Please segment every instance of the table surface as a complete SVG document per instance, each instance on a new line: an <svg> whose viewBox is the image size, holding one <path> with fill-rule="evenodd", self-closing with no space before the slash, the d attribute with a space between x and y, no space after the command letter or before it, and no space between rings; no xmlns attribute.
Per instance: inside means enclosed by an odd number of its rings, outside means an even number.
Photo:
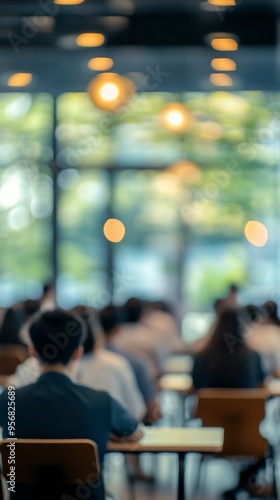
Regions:
<svg viewBox="0 0 280 500"><path fill-rule="evenodd" d="M160 377L158 384L160 390L173 391L183 393L187 393L192 392L193 388L193 381L191 376L187 374L179 373L172 373L170 374L166 374Z"/></svg>
<svg viewBox="0 0 280 500"><path fill-rule="evenodd" d="M157 427L144 428L144 435L140 441L132 443L130 442L109 442L107 449L108 451L129 452L214 452L220 452L223 446L224 430L218 427L192 428L179 428Z"/></svg>
<svg viewBox="0 0 280 500"><path fill-rule="evenodd" d="M168 373L190 373L192 370L193 364L193 360L192 356L188 355L172 355L167 358L167 359L164 364L163 372Z"/></svg>
<svg viewBox="0 0 280 500"><path fill-rule="evenodd" d="M270 395L272 396L279 397L280 395L280 379L276 378L269 380L268 384L268 390Z"/></svg>

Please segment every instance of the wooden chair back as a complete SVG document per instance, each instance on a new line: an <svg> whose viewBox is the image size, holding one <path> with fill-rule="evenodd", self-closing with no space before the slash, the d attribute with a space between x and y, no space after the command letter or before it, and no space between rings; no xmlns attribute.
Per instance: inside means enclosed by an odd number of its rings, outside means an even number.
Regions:
<svg viewBox="0 0 280 500"><path fill-rule="evenodd" d="M53 482L55 482L55 476L59 484L70 485L77 485L77 479L82 483L90 484L96 482L99 477L99 464L98 451L96 443L87 439L48 439L44 440L40 439L17 439L15 443L16 466L15 483L39 485L42 481L48 481L48 471ZM11 453L9 445L12 441L3 440L0 445L0 450L2 457L2 462L3 476L8 480L11 466L8 462Z"/></svg>
<svg viewBox="0 0 280 500"><path fill-rule="evenodd" d="M0 345L0 376L8 376L14 374L18 365L24 361L27 357L27 349L19 345L8 344L6 345Z"/></svg>
<svg viewBox="0 0 280 500"><path fill-rule="evenodd" d="M223 427L225 432L224 437L224 444L223 451L218 455L225 456L251 456L260 459L264 456L268 446L267 440L260 434L259 429L260 424L265 416L265 402L268 396L268 392L264 389L202 389L197 392L198 398L196 417L201 418L204 426L216 426Z"/></svg>

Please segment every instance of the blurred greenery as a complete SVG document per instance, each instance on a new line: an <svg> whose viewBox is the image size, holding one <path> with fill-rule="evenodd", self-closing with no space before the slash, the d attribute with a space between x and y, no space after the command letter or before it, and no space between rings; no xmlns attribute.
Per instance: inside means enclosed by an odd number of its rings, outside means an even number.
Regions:
<svg viewBox="0 0 280 500"><path fill-rule="evenodd" d="M123 110L113 114L102 112L93 106L87 94L63 94L57 100L58 127L56 131L58 164L61 170L58 177L59 193L58 219L59 235L59 273L62 283L71 283L73 295L78 286L88 295L95 277L101 289L108 264L110 244L113 257L114 273L127 266L135 278L127 282L116 299L141 291L148 293L145 283L149 283L151 297L161 292L163 297L175 302L181 296L194 309L207 309L215 297L223 293L230 282L237 282L245 288L276 285L280 277L271 270L277 268L279 243L276 234L279 200L278 141L280 102L279 93L247 92L233 93L219 91L211 93L193 93L181 94L159 93L137 94ZM30 280L43 282L50 277L51 217L52 199L49 163L52 158L53 101L49 95L1 94L0 101L1 228L2 254L0 273L4 283L13 280L21 287ZM174 133L163 126L161 115L166 104L177 101L184 104L192 116L190 128L182 133ZM268 244L261 248L252 247L245 239L244 228L248 220L260 220L269 229ZM120 218L126 227L125 237L120 244L108 243L103 234L103 224L110 215ZM268 269L266 276L256 270L256 262ZM107 167L112 170L112 194ZM189 162L183 166L175 165L180 161Z"/></svg>
<svg viewBox="0 0 280 500"><path fill-rule="evenodd" d="M11 301L31 295L40 293L40 284L51 279L51 229L50 220L52 212L52 178L48 164L52 156L51 144L53 103L50 96L44 95L31 96L27 94L0 94L0 232L1 246L0 277L1 303L5 305Z"/></svg>

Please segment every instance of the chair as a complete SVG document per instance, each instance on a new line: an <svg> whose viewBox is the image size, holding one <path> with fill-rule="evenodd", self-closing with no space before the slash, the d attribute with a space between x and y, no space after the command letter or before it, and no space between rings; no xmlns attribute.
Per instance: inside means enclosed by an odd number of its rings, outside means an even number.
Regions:
<svg viewBox="0 0 280 500"><path fill-rule="evenodd" d="M63 498L63 493L68 491L67 487L72 485L72 494L80 484L88 484L96 482L100 478L99 469L99 465L98 452L96 443L87 439L60 439L52 440L48 439L44 440L40 439L18 439L15 444L16 464L16 471L15 478L16 486L22 488L22 484L28 492L26 498L30 499L35 498L54 500ZM9 465L8 460L11 455L10 441L4 440L0 445L0 450L2 457L2 461L3 475L7 482L10 480L11 465ZM36 491L28 490L28 486L37 485ZM19 499L25 500L24 493L20 493ZM65 494L65 498L73 498L70 496ZM21 491L16 487L16 491ZM87 498L90 498L89 493Z"/></svg>
<svg viewBox="0 0 280 500"><path fill-rule="evenodd" d="M7 344L5 345L0 345L0 375L12 375L15 371L18 365L22 362L27 358L27 350L24 346L13 344Z"/></svg>
<svg viewBox="0 0 280 500"><path fill-rule="evenodd" d="M269 446L267 440L260 434L259 429L260 424L265 416L265 403L269 394L266 389L202 389L197 392L198 399L196 413L196 417L202 419L203 425L208 426L218 426L224 428L224 442L223 451L216 455L219 457L238 458L253 458L259 460L264 460Z"/></svg>

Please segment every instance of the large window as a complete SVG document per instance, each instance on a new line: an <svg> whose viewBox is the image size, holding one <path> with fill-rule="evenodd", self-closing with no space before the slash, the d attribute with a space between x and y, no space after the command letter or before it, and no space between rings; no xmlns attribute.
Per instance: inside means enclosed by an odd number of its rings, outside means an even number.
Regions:
<svg viewBox="0 0 280 500"><path fill-rule="evenodd" d="M226 291L229 283L241 284L244 301L267 298L278 287L280 243L278 234L280 174L279 165L279 123L278 114L280 99L278 93L244 92L238 93L215 92L179 94L157 93L139 94L121 111L115 114L105 113L94 108L86 94L64 94L57 99L56 158L57 184L58 269L57 286L59 303L65 307L83 301L101 307L112 298L118 303L132 295L166 299L190 311L209 311L214 300ZM51 276L51 240L52 181L49 166L52 156L52 99L45 95L10 95L1 96L1 137L1 236L3 243L0 287L7 302L35 292L40 284ZM191 115L189 130L179 134L167 130L162 124L162 111L166 104L177 100L185 105ZM249 220L259 221L267 227L269 237L264 247L255 247L245 239L244 228ZM103 234L103 226L107 218L119 218L126 227L125 238L119 243L110 243Z"/></svg>

